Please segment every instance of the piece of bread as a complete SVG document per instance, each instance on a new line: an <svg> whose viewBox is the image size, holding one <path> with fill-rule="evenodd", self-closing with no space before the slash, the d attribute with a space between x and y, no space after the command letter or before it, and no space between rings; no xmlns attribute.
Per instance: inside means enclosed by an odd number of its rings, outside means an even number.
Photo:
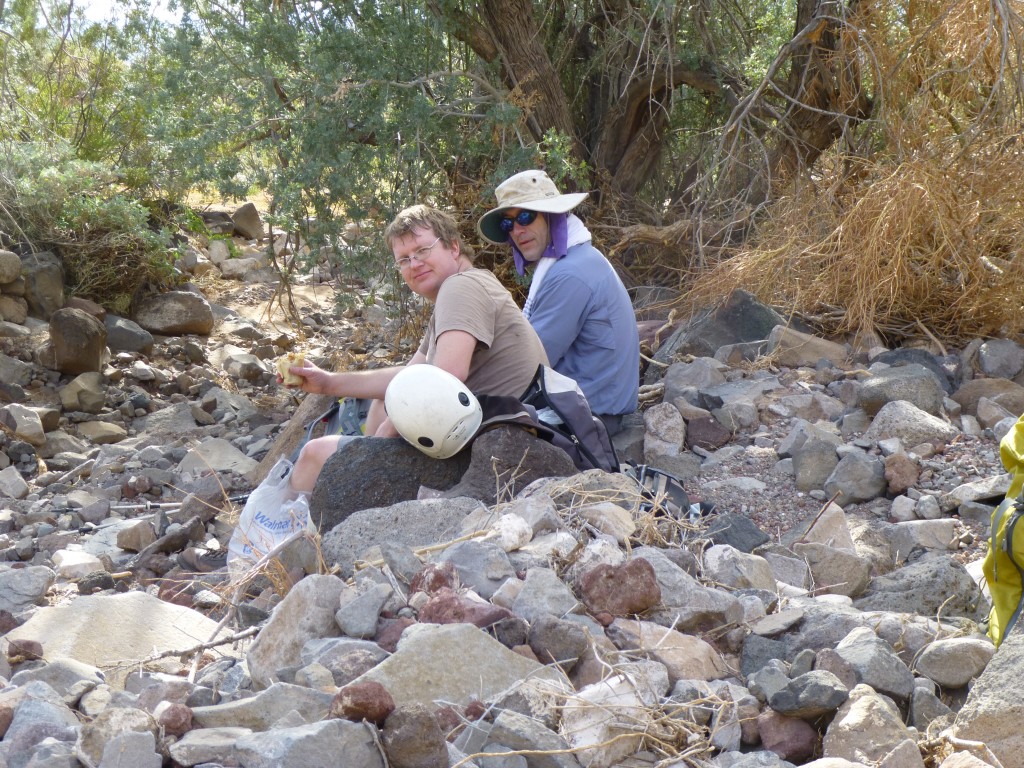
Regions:
<svg viewBox="0 0 1024 768"><path fill-rule="evenodd" d="M290 352L277 360L276 364L277 370L283 381L283 384L287 386L297 386L302 384L303 380L302 376L293 374L289 372L289 368L303 365L305 360L305 355L300 352Z"/></svg>

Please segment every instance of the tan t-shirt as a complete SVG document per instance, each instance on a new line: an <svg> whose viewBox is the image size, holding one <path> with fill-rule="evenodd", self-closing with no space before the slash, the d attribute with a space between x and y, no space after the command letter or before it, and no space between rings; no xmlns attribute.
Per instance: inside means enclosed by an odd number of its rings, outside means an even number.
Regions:
<svg viewBox="0 0 1024 768"><path fill-rule="evenodd" d="M432 315L419 351L426 355L427 363L433 363L437 339L443 333L450 330L460 330L471 334L478 342L472 358L466 384L475 394L489 394L519 397L530 384L538 366L549 363L539 338L507 291L490 271L475 268L450 276L441 285Z"/></svg>

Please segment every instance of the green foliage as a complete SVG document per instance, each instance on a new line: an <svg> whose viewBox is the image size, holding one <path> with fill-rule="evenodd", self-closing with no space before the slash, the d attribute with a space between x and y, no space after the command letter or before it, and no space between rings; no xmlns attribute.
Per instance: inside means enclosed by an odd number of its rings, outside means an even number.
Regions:
<svg viewBox="0 0 1024 768"><path fill-rule="evenodd" d="M169 236L166 231L155 231L149 227L149 212L143 205L123 192L112 170L104 164L76 159L67 145L12 144L6 148L0 180L0 228L10 232L39 250L52 249L62 258L72 293L93 300L117 314L127 314L142 288L168 286L174 279Z"/></svg>

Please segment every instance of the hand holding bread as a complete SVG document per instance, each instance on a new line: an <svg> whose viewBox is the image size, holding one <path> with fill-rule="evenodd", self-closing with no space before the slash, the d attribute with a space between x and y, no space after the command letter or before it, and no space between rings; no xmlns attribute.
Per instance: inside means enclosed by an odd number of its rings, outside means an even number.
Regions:
<svg viewBox="0 0 1024 768"><path fill-rule="evenodd" d="M289 386L301 386L305 377L297 374L293 374L290 370L293 367L303 367L305 362L305 355L300 352L289 352L277 360L276 365L278 373L284 385Z"/></svg>

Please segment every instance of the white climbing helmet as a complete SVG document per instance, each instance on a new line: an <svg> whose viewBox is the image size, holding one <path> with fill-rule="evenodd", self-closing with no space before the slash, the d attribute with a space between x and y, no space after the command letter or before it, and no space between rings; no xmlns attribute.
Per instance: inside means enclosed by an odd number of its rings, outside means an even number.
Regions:
<svg viewBox="0 0 1024 768"><path fill-rule="evenodd" d="M462 381L450 373L430 364L417 364L406 367L396 375L387 388L384 399L386 411L394 427L406 441L432 458L442 459L451 457L465 447L476 433L482 421L482 412L478 400Z"/></svg>

